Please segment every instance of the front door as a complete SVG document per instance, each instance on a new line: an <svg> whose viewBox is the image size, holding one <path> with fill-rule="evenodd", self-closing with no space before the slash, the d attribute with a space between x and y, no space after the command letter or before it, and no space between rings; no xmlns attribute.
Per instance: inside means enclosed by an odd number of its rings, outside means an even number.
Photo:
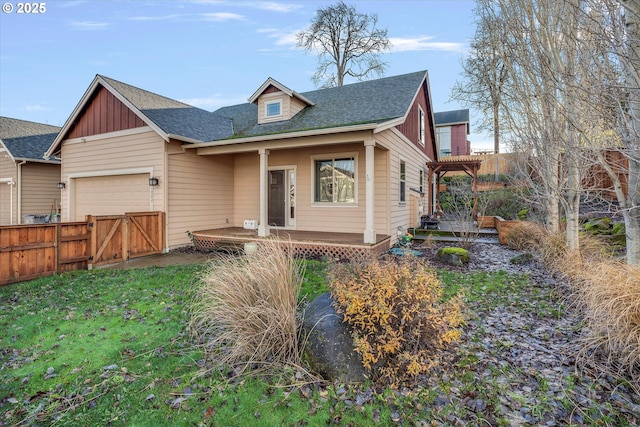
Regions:
<svg viewBox="0 0 640 427"><path fill-rule="evenodd" d="M285 227L285 211L286 207L285 188L286 175L284 170L271 170L269 173L269 190L268 213L268 222L270 226L274 226Z"/></svg>
<svg viewBox="0 0 640 427"><path fill-rule="evenodd" d="M295 225L295 169L269 170L268 217L268 222L270 226L279 227L291 227Z"/></svg>

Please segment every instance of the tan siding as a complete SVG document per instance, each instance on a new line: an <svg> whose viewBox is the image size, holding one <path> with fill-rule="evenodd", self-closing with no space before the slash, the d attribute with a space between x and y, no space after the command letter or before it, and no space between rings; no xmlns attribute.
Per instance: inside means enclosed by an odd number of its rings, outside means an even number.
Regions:
<svg viewBox="0 0 640 427"><path fill-rule="evenodd" d="M403 231L418 224L410 224L410 218L420 217L419 213L415 212L411 215L411 205L409 201L411 196L420 196L409 188L419 188L419 170L424 168L428 159L426 155L416 149L414 145L407 143L391 131L386 131L377 135L376 138L384 142L385 146L391 147L390 153L389 168L390 192L389 196L390 216L390 227L392 240L396 239L396 231L400 226ZM399 178L399 167L401 157L406 163L406 203L400 203ZM426 199L421 197L418 205L426 206ZM426 176L424 185L426 185Z"/></svg>
<svg viewBox="0 0 640 427"><path fill-rule="evenodd" d="M11 186L4 182L6 180L12 180L13 182L17 182L17 177L16 166L7 153L1 151L0 156L0 179L4 180L0 184L0 225L9 225L18 223L17 216L17 186Z"/></svg>
<svg viewBox="0 0 640 427"><path fill-rule="evenodd" d="M37 163L28 163L22 166L22 181L21 185L22 215L31 214L48 214L57 213L60 204L61 191L55 187L60 180L60 165Z"/></svg>
<svg viewBox="0 0 640 427"><path fill-rule="evenodd" d="M258 98L258 123L266 123L280 121L289 119L292 115L292 113L290 97L282 92L276 92L272 93L265 93ZM266 118L266 103L281 100L281 116L270 118Z"/></svg>
<svg viewBox="0 0 640 427"><path fill-rule="evenodd" d="M255 153L248 154L236 155L234 161L234 168L233 203L235 207L233 225L239 227L243 226L243 221L247 219L252 219L259 220L259 204L260 200L259 185L259 155ZM269 161L272 162L271 155Z"/></svg>
<svg viewBox="0 0 640 427"><path fill-rule="evenodd" d="M358 233L363 233L365 226L365 153L363 143L348 144L292 150L271 150L268 161L269 168L292 167L296 168L296 229L308 231L324 231ZM357 191L358 195L357 206L325 206L313 205L312 156L326 154L357 153ZM242 226L245 219L259 219L259 155L256 153L235 155L234 203L235 207L234 226ZM380 234L388 234L390 221L387 204L388 198L388 181L387 166L388 151L375 149L376 186L374 216L376 232Z"/></svg>
<svg viewBox="0 0 640 427"><path fill-rule="evenodd" d="M391 234L390 226L389 197L389 175L388 171L389 157L389 151L377 149L375 151L375 170L374 181L375 187L374 204L374 228L377 234L383 234L387 235Z"/></svg>
<svg viewBox="0 0 640 427"><path fill-rule="evenodd" d="M290 112L292 117L305 108L307 105L298 99L296 98L291 98L291 108Z"/></svg>
<svg viewBox="0 0 640 427"><path fill-rule="evenodd" d="M168 159L169 188L168 193L169 207L167 212L168 234L167 243L169 247L190 243L186 232L199 230L229 227L234 216L233 193L234 184L233 161L232 156L197 156L194 151L188 149L186 153L169 154Z"/></svg>
<svg viewBox="0 0 640 427"><path fill-rule="evenodd" d="M85 142L79 142L69 143L63 140L62 153L63 162L62 171L62 180L67 182L67 189L62 191L62 220L67 221L76 214L68 211L74 209L74 201L72 197L74 190L74 183L70 181L69 176L75 174L96 175L108 173L117 170L144 168L152 168L154 176L158 177L160 184L153 193L153 198L152 202L154 210L165 211L164 188L165 183L164 156L164 148L165 142L154 132L149 130L144 132L137 131L131 134L119 135L104 134L102 139L90 139Z"/></svg>

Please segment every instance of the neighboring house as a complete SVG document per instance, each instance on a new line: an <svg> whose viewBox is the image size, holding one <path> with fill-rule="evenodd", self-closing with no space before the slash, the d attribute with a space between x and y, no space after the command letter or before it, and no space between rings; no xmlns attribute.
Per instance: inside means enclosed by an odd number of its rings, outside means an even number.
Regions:
<svg viewBox="0 0 640 427"><path fill-rule="evenodd" d="M466 137L470 134L469 115L469 109L438 112L434 114L436 129L436 136L439 149L439 157L451 156L471 155L470 141Z"/></svg>
<svg viewBox="0 0 640 427"><path fill-rule="evenodd" d="M11 225L16 224L47 221L52 218L51 214L58 214L60 207L60 197L61 193L57 186L60 181L60 159L45 160L44 155L58 133L59 127L4 117L0 117L0 225Z"/></svg>
<svg viewBox="0 0 640 427"><path fill-rule="evenodd" d="M400 231L419 224L424 198L426 162L436 159L435 131L427 71L413 73L298 94L270 77L244 104L226 107L211 113L100 75L96 76L46 154L62 157L62 180L67 184L61 195L63 221L83 220L86 214L98 215L140 211L165 211L167 249L189 243L187 232L257 224L257 235L266 237L277 230L362 234L362 243L374 243L383 235L394 244Z"/></svg>

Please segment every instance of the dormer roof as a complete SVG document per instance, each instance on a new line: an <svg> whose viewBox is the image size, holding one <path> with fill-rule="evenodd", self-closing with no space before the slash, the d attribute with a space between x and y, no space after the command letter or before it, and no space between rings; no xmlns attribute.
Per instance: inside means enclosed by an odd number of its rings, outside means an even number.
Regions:
<svg viewBox="0 0 640 427"><path fill-rule="evenodd" d="M308 105L312 106L314 103L310 100L301 94L290 89L273 78L269 77L260 87L248 100L249 103L253 103L257 102L258 98L271 86L291 97L296 98Z"/></svg>

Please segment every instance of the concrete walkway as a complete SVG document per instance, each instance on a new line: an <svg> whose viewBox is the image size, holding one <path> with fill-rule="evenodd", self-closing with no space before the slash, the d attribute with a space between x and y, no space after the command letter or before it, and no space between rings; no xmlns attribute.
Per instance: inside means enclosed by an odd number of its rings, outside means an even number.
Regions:
<svg viewBox="0 0 640 427"><path fill-rule="evenodd" d="M207 253L187 253L172 251L168 253L151 255L132 259L128 261L118 263L94 267L97 269L105 268L110 269L134 268L155 267L164 267L172 265L177 265L196 264L203 263L217 256L217 252Z"/></svg>

